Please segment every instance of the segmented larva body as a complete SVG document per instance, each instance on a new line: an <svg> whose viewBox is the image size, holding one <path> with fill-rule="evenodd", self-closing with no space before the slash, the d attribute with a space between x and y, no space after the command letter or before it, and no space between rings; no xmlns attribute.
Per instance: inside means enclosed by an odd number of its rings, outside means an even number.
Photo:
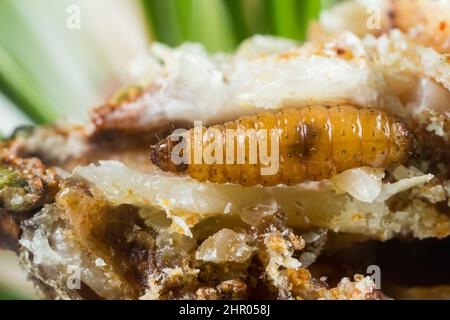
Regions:
<svg viewBox="0 0 450 320"><path fill-rule="evenodd" d="M411 134L402 121L379 110L368 109L345 105L330 107L317 105L296 109L286 109L274 114L266 112L252 116L248 116L213 127L226 136L226 129L241 130L277 129L279 133L279 170L273 175L261 175L261 168L269 164L261 164L260 159L254 164L249 163L249 140L234 138L234 154L231 155L235 161L231 165L224 159L223 164L196 164L192 161L188 164L175 164L171 162L170 153L177 143L168 138L152 147L151 161L165 171L187 174L200 181L208 181L218 183L234 183L249 186L259 185L270 186L279 184L294 185L306 180L319 181L330 177L345 170L362 166L368 166L386 168L403 162L407 158L411 143ZM245 164L237 164L237 143L245 144ZM194 146L193 139L189 139L188 149L193 150ZM193 137L195 129L191 129L188 134ZM224 143L223 158L227 156ZM267 147L270 158L270 139ZM206 141L201 141L206 147Z"/></svg>

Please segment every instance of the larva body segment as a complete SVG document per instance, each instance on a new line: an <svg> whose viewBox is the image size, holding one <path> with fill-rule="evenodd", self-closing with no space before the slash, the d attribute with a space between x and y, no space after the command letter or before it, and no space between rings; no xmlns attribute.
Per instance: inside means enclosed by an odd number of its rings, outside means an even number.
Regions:
<svg viewBox="0 0 450 320"><path fill-rule="evenodd" d="M348 105L329 107L317 105L296 109L286 109L274 114L266 112L252 116L248 116L213 127L219 135L213 137L205 127L200 130L200 137L196 136L192 128L185 137L185 152L189 150L189 163L176 164L172 163L171 153L178 141L172 141L169 137L152 147L151 160L165 171L187 174L200 181L208 181L218 183L235 183L248 186L258 185L271 186L279 184L294 185L306 180L319 181L346 170L362 166L368 166L385 168L402 163L407 158L411 143L411 134L402 121L379 110L361 109ZM259 152L262 147L259 143L256 148L250 138L265 140L268 159L275 160L271 153L272 141L269 135L274 128L278 134L277 146L278 156L278 170L268 175L262 173L262 169L270 166L269 162L264 162ZM199 147L203 150L220 141L219 157L221 161L213 163L206 161L195 162L194 147ZM241 131L253 134L227 136L227 132L235 133ZM217 149L210 153L215 157ZM240 146L242 153L237 152ZM260 134L265 131L266 136Z"/></svg>

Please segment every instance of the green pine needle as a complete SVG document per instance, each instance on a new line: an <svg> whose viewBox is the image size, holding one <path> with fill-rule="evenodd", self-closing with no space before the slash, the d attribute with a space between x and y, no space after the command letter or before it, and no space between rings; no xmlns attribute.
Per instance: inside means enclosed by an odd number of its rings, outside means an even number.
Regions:
<svg viewBox="0 0 450 320"><path fill-rule="evenodd" d="M9 54L5 49L0 46L0 85L1 91L5 93L9 98L12 101L22 109L31 119L37 123L46 123L54 121L57 119L57 115L51 111L48 107L51 104L46 99L42 92L33 78L24 67Z"/></svg>
<svg viewBox="0 0 450 320"><path fill-rule="evenodd" d="M185 41L194 41L203 43L210 51L230 51L240 42L254 34L271 34L297 40L305 40L309 24L312 20L317 18L322 7L331 5L336 0L191 0L142 0L150 24L153 28L157 40L172 46L178 45Z"/></svg>
<svg viewBox="0 0 450 320"><path fill-rule="evenodd" d="M280 36L298 40L302 40L303 33L300 27L300 23L298 7L299 3L297 0L272 0L271 3L274 16L274 19L276 34Z"/></svg>
<svg viewBox="0 0 450 320"><path fill-rule="evenodd" d="M153 29L156 34L158 40L171 46L175 46L179 44L183 41L183 36L179 18L177 15L177 8L174 0L149 0L147 1L143 1L144 8L149 22L153 27Z"/></svg>
<svg viewBox="0 0 450 320"><path fill-rule="evenodd" d="M17 290L13 290L2 288L0 288L0 300L30 300L32 299L28 297L21 293L16 291Z"/></svg>
<svg viewBox="0 0 450 320"><path fill-rule="evenodd" d="M224 0L227 9L230 14L233 25L233 30L239 42L249 37L250 35L250 31L248 22L246 20L245 1L239 0Z"/></svg>

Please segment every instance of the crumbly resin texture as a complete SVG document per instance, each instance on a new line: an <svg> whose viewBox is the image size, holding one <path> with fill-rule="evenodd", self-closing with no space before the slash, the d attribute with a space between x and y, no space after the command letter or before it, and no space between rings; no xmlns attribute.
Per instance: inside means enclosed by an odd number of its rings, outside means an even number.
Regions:
<svg viewBox="0 0 450 320"><path fill-rule="evenodd" d="M146 299L277 299L380 299L382 295L369 277L357 276L352 279L345 278L334 287L329 287L325 281L314 278L307 268L314 262L326 243L326 231L322 229L295 232L286 226L286 215L279 211L267 213L254 210L252 216L229 224L229 228L210 229L202 230L190 237L171 230L163 225L168 223L158 212L150 212L146 209L125 205L114 207L94 194L81 182L66 183L56 198L55 204L48 205L39 213L24 223L25 231L21 240L22 247L21 256L23 263L32 268L32 275L39 287L48 297L69 298ZM67 284L71 276L67 266L81 266L81 290L67 290Z"/></svg>

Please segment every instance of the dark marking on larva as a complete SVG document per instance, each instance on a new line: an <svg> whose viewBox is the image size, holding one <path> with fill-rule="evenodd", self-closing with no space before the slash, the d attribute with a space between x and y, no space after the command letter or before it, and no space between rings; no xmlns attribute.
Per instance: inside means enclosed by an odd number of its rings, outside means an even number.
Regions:
<svg viewBox="0 0 450 320"><path fill-rule="evenodd" d="M249 141L245 138L245 165L237 164L237 153L234 149L234 164L217 165L212 171L207 164L191 164L175 165L170 162L170 153L175 144L167 138L151 148L151 161L165 171L187 174L200 181L213 181L217 183L235 183L249 186L261 184L266 186L280 184L294 185L307 180L322 180L342 171L362 166L368 166L385 168L405 162L410 153L412 137L410 132L402 121L379 110L360 108L348 105L342 105L331 107L317 105L294 109L285 109L275 114L263 113L250 117L245 117L215 127L225 136L225 129L237 129L237 125L242 129L278 129L280 133L279 170L272 176L260 175L262 166L258 155L256 164L249 165ZM222 153L226 155L226 145ZM193 129L189 133L193 137ZM233 142L237 146L236 137ZM193 143L189 146L193 151Z"/></svg>

